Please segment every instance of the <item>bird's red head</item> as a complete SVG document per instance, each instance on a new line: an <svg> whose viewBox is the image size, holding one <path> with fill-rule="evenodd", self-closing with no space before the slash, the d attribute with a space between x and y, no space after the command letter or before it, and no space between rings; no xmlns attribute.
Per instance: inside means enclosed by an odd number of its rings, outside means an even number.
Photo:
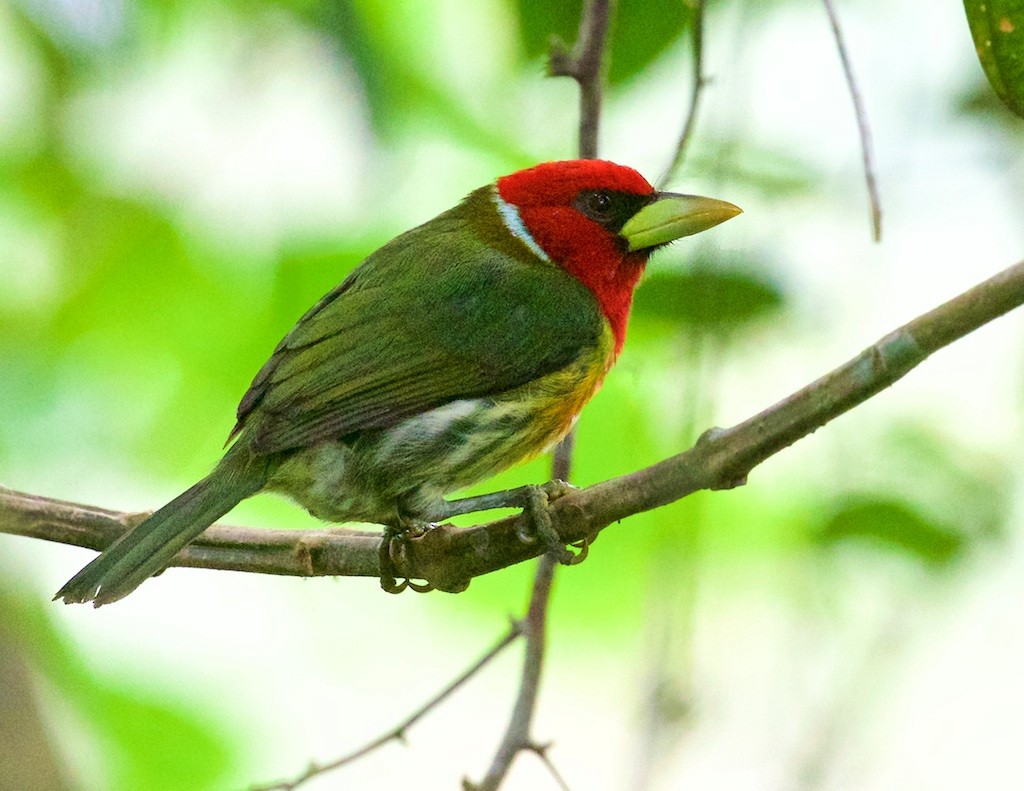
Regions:
<svg viewBox="0 0 1024 791"><path fill-rule="evenodd" d="M642 208L656 200L658 194L645 178L631 168L600 160L578 160L546 163L500 178L497 183L498 194L503 201L515 207L523 227L518 230L506 215L506 222L517 236L523 230L530 236L523 241L539 248L548 257L587 286L597 298L614 334L616 355L623 344L634 289L646 264L651 248L630 251L628 242L619 234L624 224Z"/></svg>

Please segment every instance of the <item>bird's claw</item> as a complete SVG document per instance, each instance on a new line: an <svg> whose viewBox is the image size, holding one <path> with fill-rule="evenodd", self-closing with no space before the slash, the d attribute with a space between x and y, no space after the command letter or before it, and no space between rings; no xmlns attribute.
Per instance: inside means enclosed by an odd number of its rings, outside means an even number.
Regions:
<svg viewBox="0 0 1024 791"><path fill-rule="evenodd" d="M561 539L554 528L548 508L550 503L577 488L566 482L555 479L544 484L524 487L523 513L519 525L517 533L521 541L528 543L541 542L548 553L552 555L563 565L575 565L585 559L587 552L587 541L581 542L579 554L572 552Z"/></svg>
<svg viewBox="0 0 1024 791"><path fill-rule="evenodd" d="M548 497L548 504L566 495L578 490L578 487L566 481L559 479L552 479L541 485L540 487Z"/></svg>
<svg viewBox="0 0 1024 791"><path fill-rule="evenodd" d="M408 588L420 593L425 593L435 589L429 582L417 583L407 578L400 581L396 578L395 554L402 551L402 546L411 538L419 537L433 526L409 521L398 526L390 525L385 527L379 547L380 586L385 592L396 594L401 593Z"/></svg>
<svg viewBox="0 0 1024 791"><path fill-rule="evenodd" d="M579 550L577 553L573 554L572 560L566 565L576 565L583 562L589 556L589 548L591 541L589 538L585 538L580 541L569 545Z"/></svg>

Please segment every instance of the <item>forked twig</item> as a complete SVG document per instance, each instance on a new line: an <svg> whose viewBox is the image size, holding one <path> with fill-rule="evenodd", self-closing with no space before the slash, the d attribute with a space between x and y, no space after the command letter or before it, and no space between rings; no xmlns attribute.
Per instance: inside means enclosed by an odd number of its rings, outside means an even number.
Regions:
<svg viewBox="0 0 1024 791"><path fill-rule="evenodd" d="M571 791L567 783L555 766L549 755L550 744L531 744L526 749L535 753L548 770L552 776L561 791Z"/></svg>
<svg viewBox="0 0 1024 791"><path fill-rule="evenodd" d="M584 160L597 158L598 146L598 133L602 100L602 84L605 62L605 46L611 14L611 0L587 0L581 19L577 42L570 53L564 42L553 38L549 55L548 71L550 76L568 76L577 81L580 90L579 157Z"/></svg>

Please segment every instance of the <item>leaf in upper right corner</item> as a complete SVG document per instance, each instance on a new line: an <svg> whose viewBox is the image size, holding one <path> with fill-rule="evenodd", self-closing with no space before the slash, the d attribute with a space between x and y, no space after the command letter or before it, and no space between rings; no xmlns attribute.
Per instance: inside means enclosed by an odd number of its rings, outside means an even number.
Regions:
<svg viewBox="0 0 1024 791"><path fill-rule="evenodd" d="M1024 0L964 0L964 7L979 60L994 91L1009 109L1020 117L1024 118Z"/></svg>

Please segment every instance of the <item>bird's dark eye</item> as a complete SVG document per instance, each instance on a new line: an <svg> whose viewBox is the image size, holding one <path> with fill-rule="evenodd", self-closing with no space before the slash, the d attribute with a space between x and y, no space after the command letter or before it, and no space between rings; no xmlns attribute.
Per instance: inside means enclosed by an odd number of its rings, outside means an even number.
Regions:
<svg viewBox="0 0 1024 791"><path fill-rule="evenodd" d="M607 192L594 192L589 194L586 200L588 210L595 216L606 216L611 208L612 200Z"/></svg>
<svg viewBox="0 0 1024 791"><path fill-rule="evenodd" d="M577 196L574 203L577 209L590 219L603 225L612 220L617 204L616 195L606 190L582 190Z"/></svg>
<svg viewBox="0 0 1024 791"><path fill-rule="evenodd" d="M647 195L641 195L606 189L580 190L574 201L574 207L585 216L613 233L618 233L628 219L653 199L654 193Z"/></svg>

